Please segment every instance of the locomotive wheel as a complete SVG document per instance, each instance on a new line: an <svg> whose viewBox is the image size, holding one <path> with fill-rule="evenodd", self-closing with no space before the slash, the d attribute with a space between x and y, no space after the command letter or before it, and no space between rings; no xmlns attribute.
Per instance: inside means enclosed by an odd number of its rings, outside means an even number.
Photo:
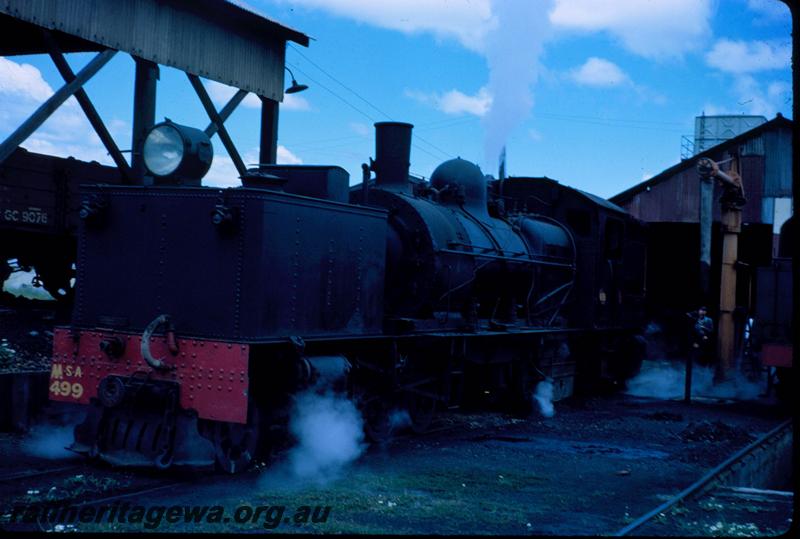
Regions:
<svg viewBox="0 0 800 539"><path fill-rule="evenodd" d="M427 396L416 393L409 393L405 399L411 422L410 427L414 433L421 434L427 431L430 427L436 414L437 404L437 400Z"/></svg>
<svg viewBox="0 0 800 539"><path fill-rule="evenodd" d="M248 422L244 424L225 422L213 422L208 425L209 431L209 437L214 446L216 462L219 468L227 473L234 474L247 468L257 454L259 435L259 416L256 406L251 406L248 415Z"/></svg>

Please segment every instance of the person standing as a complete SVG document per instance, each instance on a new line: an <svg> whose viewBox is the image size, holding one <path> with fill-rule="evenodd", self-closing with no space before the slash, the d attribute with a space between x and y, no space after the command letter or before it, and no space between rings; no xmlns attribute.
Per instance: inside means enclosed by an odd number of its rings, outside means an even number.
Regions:
<svg viewBox="0 0 800 539"><path fill-rule="evenodd" d="M690 336L691 348L686 356L685 387L684 402L691 402L693 364L697 362L704 365L711 362L710 345L714 327L713 320L707 316L707 309L703 305L695 312L686 313L694 322Z"/></svg>
<svg viewBox="0 0 800 539"><path fill-rule="evenodd" d="M714 329L714 324L712 319L707 316L707 310L705 306L701 306L693 317L695 321L693 328L693 333L692 346L700 363L706 365L712 362L710 351L711 349L711 339Z"/></svg>

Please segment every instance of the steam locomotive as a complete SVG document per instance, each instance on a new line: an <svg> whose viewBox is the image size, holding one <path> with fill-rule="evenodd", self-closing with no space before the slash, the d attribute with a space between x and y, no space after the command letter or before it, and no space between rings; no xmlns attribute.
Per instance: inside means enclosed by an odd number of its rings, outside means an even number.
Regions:
<svg viewBox="0 0 800 539"><path fill-rule="evenodd" d="M543 379L553 380L557 397L572 394L577 383L603 377L621 380L633 374L642 355L637 337L643 309L645 240L643 225L610 202L546 178L487 178L476 165L459 158L441 164L427 181L409 175L412 125L398 122L376 123L376 158L364 167L363 184L350 188L348 174L341 167L265 165L242 176L242 187L222 189L199 185L210 163L210 145L194 130L167 121L154 127L145 141L144 160L155 181L153 186L83 185L80 213L76 293L71 325L55 330L50 392L53 400L84 404L87 418L75 428L73 450L117 464L165 467L173 465L216 466L231 473L244 469L258 453L269 449L288 419L294 394L309 388L336 388L347 393L361 409L369 438L380 441L392 433L391 413L399 409L407 411L414 431L426 430L438 410L460 406L503 406L524 414L530 410L532 389Z"/></svg>

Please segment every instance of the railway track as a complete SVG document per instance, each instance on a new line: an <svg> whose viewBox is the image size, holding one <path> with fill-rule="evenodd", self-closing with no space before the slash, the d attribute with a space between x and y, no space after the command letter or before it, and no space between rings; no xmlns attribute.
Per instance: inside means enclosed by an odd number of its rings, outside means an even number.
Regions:
<svg viewBox="0 0 800 539"><path fill-rule="evenodd" d="M766 498L787 495L783 492L757 488L739 487L731 484L737 479L748 475L748 468L764 468L764 462L769 462L771 455L792 442L792 422L790 418L738 451L688 487L660 505L636 519L612 535L617 536L626 536L637 530L642 528L659 518L663 518L669 511L680 504L692 501L696 502L713 493L725 495L730 493L741 498L745 497Z"/></svg>
<svg viewBox="0 0 800 539"><path fill-rule="evenodd" d="M85 469L85 465L79 464L75 465L47 468L40 470L31 470L0 475L0 484L14 481L25 480L56 473L61 473L75 471L82 469Z"/></svg>

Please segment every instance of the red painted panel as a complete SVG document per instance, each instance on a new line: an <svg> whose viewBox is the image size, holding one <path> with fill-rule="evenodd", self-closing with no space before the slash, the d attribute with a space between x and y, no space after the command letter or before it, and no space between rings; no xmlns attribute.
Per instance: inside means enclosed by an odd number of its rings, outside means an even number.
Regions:
<svg viewBox="0 0 800 539"><path fill-rule="evenodd" d="M248 375L249 345L194 339L177 339L179 353L174 357L168 350L165 337L155 336L151 338L151 354L176 368L168 372L155 371L145 362L140 353L141 336L107 331L83 331L76 333L77 340L69 328L55 328L54 345L50 382L50 398L54 400L89 404L90 398L96 397L99 382L108 375L129 376L135 373L147 375L156 380L177 381L180 385L180 407L196 410L200 418L245 424L247 417ZM111 358L100 349L100 342L110 337L120 337L126 344L122 358Z"/></svg>
<svg viewBox="0 0 800 539"><path fill-rule="evenodd" d="M792 367L793 363L792 355L793 349L791 345L771 344L765 344L762 346L761 357L762 364L769 366L782 367Z"/></svg>

